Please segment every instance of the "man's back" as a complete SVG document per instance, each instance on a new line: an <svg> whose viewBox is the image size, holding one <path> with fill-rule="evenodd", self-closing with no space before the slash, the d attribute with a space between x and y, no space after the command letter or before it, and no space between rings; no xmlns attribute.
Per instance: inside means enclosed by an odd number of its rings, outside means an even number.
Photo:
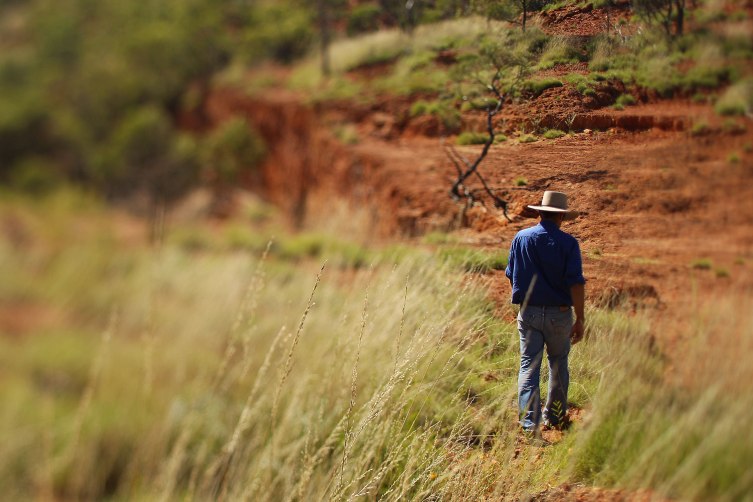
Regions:
<svg viewBox="0 0 753 502"><path fill-rule="evenodd" d="M560 230L555 222L543 220L540 224L520 231L512 241L506 274L512 285L512 304L523 304L533 283L528 301L529 305L573 305L570 289L575 284L585 283L582 273L581 254L577 239Z"/></svg>

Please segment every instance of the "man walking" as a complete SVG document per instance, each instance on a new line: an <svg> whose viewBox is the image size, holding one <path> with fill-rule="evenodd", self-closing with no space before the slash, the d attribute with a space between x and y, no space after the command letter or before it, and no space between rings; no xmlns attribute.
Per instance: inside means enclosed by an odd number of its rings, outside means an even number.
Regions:
<svg viewBox="0 0 753 502"><path fill-rule="evenodd" d="M506 275L512 285L512 303L521 305L518 317L521 357L518 385L518 399L520 423L524 431L537 435L542 420L539 383L543 352L546 347L550 373L547 402L543 410L544 426L559 427L565 426L569 380L568 357L571 345L581 340L584 332L584 302L585 280L583 276L580 248L576 239L560 229L563 221L577 218L577 212L569 210L566 193L545 191L540 205L528 207L539 212L540 224L518 232L511 244Z"/></svg>

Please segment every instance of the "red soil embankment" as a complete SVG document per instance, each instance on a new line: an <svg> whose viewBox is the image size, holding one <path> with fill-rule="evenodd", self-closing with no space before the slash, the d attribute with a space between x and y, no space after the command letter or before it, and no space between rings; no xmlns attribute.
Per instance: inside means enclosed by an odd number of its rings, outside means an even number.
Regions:
<svg viewBox="0 0 753 502"><path fill-rule="evenodd" d="M508 202L513 222L508 222L487 201L468 208L447 196L457 172L443 149L442 138L419 136L406 122L403 108L355 108L351 111L341 105L309 107L290 94L278 93L252 98L235 91L221 90L212 93L204 109L210 125L240 113L254 123L268 143L269 155L261 170L263 195L300 221L340 200L370 212L374 234L410 237L433 231L457 231L469 245L505 250L516 231L533 223L524 205L537 202L545 188L569 192L573 204L584 216L564 228L581 240L590 299L613 304L626 300L628 304L658 306L680 299L687 300L695 287L711 294L728 289L753 287L753 227L748 216L753 209L753 123L737 120L746 131L725 132L709 108L679 102L630 107L630 112L600 111L613 125L621 123L619 117L636 117L652 128L639 133L620 130L575 134L557 140L520 144L513 140L494 146L479 168L494 191ZM710 133L699 136L659 124L680 119L687 124L702 120L710 122ZM346 145L337 140L331 129L345 123L357 130L358 144ZM501 300L509 295L505 279L498 274L488 278ZM461 154L472 160L481 147L457 147ZM710 269L692 267L700 259L711 261ZM481 189L477 179L468 179L469 189Z"/></svg>

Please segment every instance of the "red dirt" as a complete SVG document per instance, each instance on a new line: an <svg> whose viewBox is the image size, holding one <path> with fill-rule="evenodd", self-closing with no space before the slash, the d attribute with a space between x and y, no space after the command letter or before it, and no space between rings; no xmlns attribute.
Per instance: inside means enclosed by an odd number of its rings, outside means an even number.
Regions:
<svg viewBox="0 0 753 502"><path fill-rule="evenodd" d="M294 97L280 92L254 99L226 90L212 93L204 111L213 124L240 112L258 125L270 148L263 170L262 190L267 198L289 211L299 221L326 213L334 197L347 199L356 207L370 210L375 233L385 236L413 237L432 231L456 231L475 246L505 251L516 231L534 223L524 205L536 203L546 188L569 192L574 207L582 211L582 217L564 227L581 241L590 300L613 306L623 302L633 309L648 307L663 308L667 303L692 300L694 290L710 296L733 287L753 287L753 228L746 217L753 207L753 154L746 151L753 142L753 124L740 121L748 130L741 134L724 133L710 108L685 102L671 102L589 114L610 127L645 121L645 132L628 132L621 129L577 134L552 141L519 144L513 139L493 147L479 169L493 189L509 203L510 223L494 207L477 204L467 209L447 195L456 171L441 147L440 138L402 135L404 105L379 111L321 107L317 110L304 106ZM347 147L336 140L328 125L354 121L360 136L359 144ZM506 302L510 289L500 272L488 277L500 302ZM712 126L704 137L676 131L702 119ZM691 264L702 258L712 260L712 270L694 269ZM457 147L464 156L474 159L481 147ZM479 182L471 178L469 188L480 190ZM527 180L526 186L516 187L518 177Z"/></svg>
<svg viewBox="0 0 753 502"><path fill-rule="evenodd" d="M559 486L550 488L539 493L531 495L523 500L530 502L658 502L667 500L650 491L632 491L612 489L604 489L579 485L564 484Z"/></svg>
<svg viewBox="0 0 753 502"><path fill-rule="evenodd" d="M569 6L549 12L541 13L538 17L544 31L550 34L585 37L593 36L605 32L608 26L614 27L622 24L631 18L630 2L622 0L615 7L605 8L594 8L590 3L582 7L575 5Z"/></svg>

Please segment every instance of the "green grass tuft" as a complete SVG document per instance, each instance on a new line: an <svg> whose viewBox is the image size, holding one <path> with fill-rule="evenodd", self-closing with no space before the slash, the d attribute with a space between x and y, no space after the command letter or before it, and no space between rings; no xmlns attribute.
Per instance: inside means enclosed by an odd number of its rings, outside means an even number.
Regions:
<svg viewBox="0 0 753 502"><path fill-rule="evenodd" d="M459 145L474 145L485 144L489 139L489 135L484 133L480 133L467 131L458 135L456 142Z"/></svg>

